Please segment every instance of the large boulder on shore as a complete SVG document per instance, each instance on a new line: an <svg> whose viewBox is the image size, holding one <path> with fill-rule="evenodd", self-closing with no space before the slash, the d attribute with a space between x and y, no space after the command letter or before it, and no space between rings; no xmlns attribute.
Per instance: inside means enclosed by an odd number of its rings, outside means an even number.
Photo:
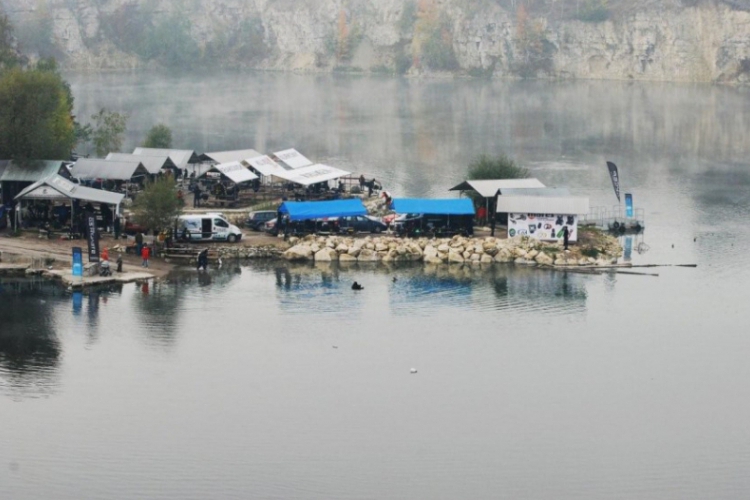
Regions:
<svg viewBox="0 0 750 500"><path fill-rule="evenodd" d="M423 258L423 262L427 264L441 264L443 263L443 259L442 259L435 254L436 255L425 255Z"/></svg>
<svg viewBox="0 0 750 500"><path fill-rule="evenodd" d="M375 262L381 260L380 254L372 249L364 248L359 253L357 260L361 262Z"/></svg>
<svg viewBox="0 0 750 500"><path fill-rule="evenodd" d="M539 265L550 266L554 265L554 259L549 255L543 252L541 252L536 255L535 260Z"/></svg>
<svg viewBox="0 0 750 500"><path fill-rule="evenodd" d="M339 262L355 262L358 260L357 257L351 255L347 253L343 253L338 256Z"/></svg>
<svg viewBox="0 0 750 500"><path fill-rule="evenodd" d="M452 249L448 254L448 262L451 263L463 263L465 260L462 254L457 251L458 250Z"/></svg>
<svg viewBox="0 0 750 500"><path fill-rule="evenodd" d="M294 246L287 250L283 253L283 257L287 260L293 261L298 260L310 260L313 256L313 251L309 244L301 243Z"/></svg>
<svg viewBox="0 0 750 500"><path fill-rule="evenodd" d="M338 260L338 254L334 249L329 247L325 247L316 252L314 256L315 261L326 262L334 261Z"/></svg>

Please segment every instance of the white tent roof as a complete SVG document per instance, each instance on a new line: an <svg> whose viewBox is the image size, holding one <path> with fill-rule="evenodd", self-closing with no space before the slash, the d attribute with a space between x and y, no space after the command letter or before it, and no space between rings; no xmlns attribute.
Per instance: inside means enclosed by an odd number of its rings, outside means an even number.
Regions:
<svg viewBox="0 0 750 500"><path fill-rule="evenodd" d="M277 172L286 172L286 170L267 155L263 155L247 159L245 161L263 175L266 176L271 176L276 175Z"/></svg>
<svg viewBox="0 0 750 500"><path fill-rule="evenodd" d="M559 196L552 197L542 196L501 195L497 197L497 213L521 213L546 214L584 215L589 213L589 198L585 197Z"/></svg>
<svg viewBox="0 0 750 500"><path fill-rule="evenodd" d="M121 161L140 162L150 174L155 175L160 173L163 168L175 165L167 155L156 155L152 156L121 153L109 153L106 158L107 161Z"/></svg>
<svg viewBox="0 0 750 500"><path fill-rule="evenodd" d="M524 179L507 179L485 180L468 180L450 189L451 191L458 190L464 191L471 190L475 191L485 198L490 198L495 196L504 189L524 189L543 188L546 186L535 178L528 178Z"/></svg>
<svg viewBox="0 0 750 500"><path fill-rule="evenodd" d="M258 179L259 177L242 164L238 162L231 162L215 165L213 166L212 170L216 170L237 184Z"/></svg>
<svg viewBox="0 0 750 500"><path fill-rule="evenodd" d="M190 150L164 149L136 147L133 152L134 155L153 156L168 156L178 168L184 169L190 161L194 154L194 151Z"/></svg>
<svg viewBox="0 0 750 500"><path fill-rule="evenodd" d="M245 159L260 156L260 153L252 149L247 149L245 150L238 150L206 153L204 153L203 156L219 164L244 161Z"/></svg>
<svg viewBox="0 0 750 500"><path fill-rule="evenodd" d="M273 153L274 156L292 169L296 169L306 167L312 165L313 163L294 148Z"/></svg>
<svg viewBox="0 0 750 500"><path fill-rule="evenodd" d="M140 161L115 161L96 158L81 158L76 161L71 170L71 175L79 179L129 180L134 177L140 175L149 175L149 173Z"/></svg>
<svg viewBox="0 0 750 500"><path fill-rule="evenodd" d="M86 187L74 183L58 175L54 175L37 182L27 187L18 194L14 199L53 199L66 198L114 205L118 205L124 197L124 194Z"/></svg>
<svg viewBox="0 0 750 500"><path fill-rule="evenodd" d="M321 164L316 164L305 167L302 167L295 170L274 173L275 176L297 184L307 186L318 183L340 178L352 173L333 167Z"/></svg>

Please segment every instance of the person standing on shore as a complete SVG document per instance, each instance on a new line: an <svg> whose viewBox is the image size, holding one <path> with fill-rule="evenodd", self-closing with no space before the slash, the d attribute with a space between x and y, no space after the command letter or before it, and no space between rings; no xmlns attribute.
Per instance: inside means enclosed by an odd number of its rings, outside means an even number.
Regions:
<svg viewBox="0 0 750 500"><path fill-rule="evenodd" d="M145 244L142 248L141 252L142 262L142 267L147 268L149 267L149 263L150 251L149 247Z"/></svg>
<svg viewBox="0 0 750 500"><path fill-rule="evenodd" d="M205 271L206 271L208 262L208 249L203 249L199 254L197 260L197 270L200 270L201 268Z"/></svg>
<svg viewBox="0 0 750 500"><path fill-rule="evenodd" d="M141 252L143 245L144 237L142 233L143 232L138 231L135 236L136 249L136 253L137 255L141 254Z"/></svg>
<svg viewBox="0 0 750 500"><path fill-rule="evenodd" d="M570 232L568 226L564 226L563 230L563 234L564 250L568 251Z"/></svg>
<svg viewBox="0 0 750 500"><path fill-rule="evenodd" d="M120 238L121 228L121 223L119 215L116 215L114 219L113 225L114 237L116 241Z"/></svg>

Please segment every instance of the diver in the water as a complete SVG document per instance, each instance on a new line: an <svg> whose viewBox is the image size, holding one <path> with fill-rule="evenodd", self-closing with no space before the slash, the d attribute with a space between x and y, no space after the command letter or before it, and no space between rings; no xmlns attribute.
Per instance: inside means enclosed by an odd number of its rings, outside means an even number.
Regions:
<svg viewBox="0 0 750 500"><path fill-rule="evenodd" d="M364 288L364 287L355 281L352 285L351 289L354 290L363 290Z"/></svg>

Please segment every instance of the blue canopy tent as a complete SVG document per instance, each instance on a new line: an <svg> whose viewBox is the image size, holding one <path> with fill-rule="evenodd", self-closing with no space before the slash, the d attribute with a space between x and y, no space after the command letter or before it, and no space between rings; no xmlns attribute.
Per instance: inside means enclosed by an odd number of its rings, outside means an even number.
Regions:
<svg viewBox="0 0 750 500"><path fill-rule="evenodd" d="M288 214L289 220L294 221L325 218L328 217L340 217L360 215L366 215L367 211L360 199L350 199L346 200L321 201L305 202L286 202L282 203L278 210L280 214Z"/></svg>
<svg viewBox="0 0 750 500"><path fill-rule="evenodd" d="M442 237L460 233L467 235L473 235L473 220L475 213L472 201L468 198L434 199L395 198L392 203L393 210L399 214L409 214L402 222L397 221L395 226L398 233L413 236L420 236L425 234Z"/></svg>
<svg viewBox="0 0 750 500"><path fill-rule="evenodd" d="M400 214L419 214L442 215L469 215L473 216L475 212L473 204L471 200L467 198L451 199L428 199L406 198L394 198L392 204L394 211Z"/></svg>

